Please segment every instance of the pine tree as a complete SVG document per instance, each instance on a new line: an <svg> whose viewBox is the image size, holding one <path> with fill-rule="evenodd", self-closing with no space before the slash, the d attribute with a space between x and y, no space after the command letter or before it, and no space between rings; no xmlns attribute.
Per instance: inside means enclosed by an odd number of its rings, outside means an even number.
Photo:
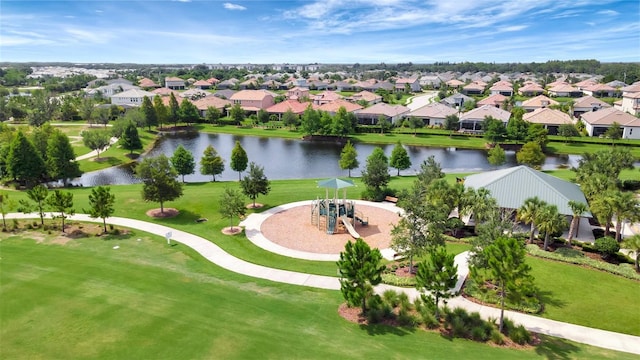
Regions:
<svg viewBox="0 0 640 360"><path fill-rule="evenodd" d="M45 165L43 160L33 145L24 135L20 130L10 144L7 162L7 169L10 176L17 181L24 183L28 186L31 186L41 179L44 174Z"/></svg>
<svg viewBox="0 0 640 360"><path fill-rule="evenodd" d="M158 120L156 111L150 99L146 96L145 96L141 107L145 118L145 124L150 131L152 126L158 126Z"/></svg>
<svg viewBox="0 0 640 360"><path fill-rule="evenodd" d="M38 212L41 221L41 225L44 225L44 214L47 203L46 200L49 194L48 190L43 184L38 184L31 189L27 191L28 200L23 199L19 201L20 206L18 211L25 213L30 213L34 211L34 210Z"/></svg>
<svg viewBox="0 0 640 360"><path fill-rule="evenodd" d="M163 126L163 124L167 123L167 122L169 118L169 112L167 108L164 104L161 96L155 96L153 100L153 106L156 113L158 126L161 130Z"/></svg>
<svg viewBox="0 0 640 360"><path fill-rule="evenodd" d="M125 150L130 150L130 154L132 154L134 150L142 149L142 143L139 136L138 130L133 122L129 122L126 126L122 134L122 138L120 139L122 148L127 149Z"/></svg>
<svg viewBox="0 0 640 360"><path fill-rule="evenodd" d="M169 102L168 121L172 122L174 125L174 127L176 127L178 122L180 119L180 107L178 102L173 92L170 95Z"/></svg>
<svg viewBox="0 0 640 360"><path fill-rule="evenodd" d="M432 249L430 252L430 261L424 260L419 264L416 276L416 289L426 291L429 295L422 293L421 296L425 302L429 301L434 305L436 318L438 318L438 308L440 299L448 299L455 295L449 290L457 284L457 265L454 264L454 254L448 254L445 247L439 247L439 249Z"/></svg>
<svg viewBox="0 0 640 360"><path fill-rule="evenodd" d="M81 172L79 168L79 164L75 161L75 154L67 136L59 131L55 131L49 139L48 143L47 154L48 154L46 163L50 178L56 180L61 178L66 185L67 179L74 178L80 176Z"/></svg>
<svg viewBox="0 0 640 360"><path fill-rule="evenodd" d="M200 172L205 175L212 175L212 179L215 183L215 176L220 174L225 170L224 161L221 156L219 156L217 152L213 146L209 145L204 151L203 156L200 161Z"/></svg>
<svg viewBox="0 0 640 360"><path fill-rule="evenodd" d="M360 305L363 313L367 310L366 304L368 299L373 295L373 286L378 285L382 280L381 276L385 266L381 263L382 255L378 249L371 249L367 243L359 237L355 243L349 241L345 247L345 251L340 253L340 259L337 263L338 269L340 276L341 291L345 299L350 306Z"/></svg>
<svg viewBox="0 0 640 360"><path fill-rule="evenodd" d="M368 158L365 170L362 173L362 181L366 184L368 188L375 190L376 195L380 193L381 188L387 185L390 180L390 176L388 170L388 160L381 147L376 147Z"/></svg>
<svg viewBox="0 0 640 360"><path fill-rule="evenodd" d="M196 106L188 99L184 98L181 103L179 112L181 121L189 125L192 123L196 123L200 118L198 110Z"/></svg>

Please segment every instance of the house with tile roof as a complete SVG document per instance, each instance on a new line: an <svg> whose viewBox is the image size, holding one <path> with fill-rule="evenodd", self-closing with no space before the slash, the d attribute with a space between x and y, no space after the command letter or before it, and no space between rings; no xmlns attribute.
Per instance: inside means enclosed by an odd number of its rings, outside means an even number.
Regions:
<svg viewBox="0 0 640 360"><path fill-rule="evenodd" d="M224 109L229 107L232 105L231 101L219 98L211 95L197 100L193 101L192 102L198 110L200 114L200 116L204 118L209 107L215 108L219 110L224 114Z"/></svg>
<svg viewBox="0 0 640 360"><path fill-rule="evenodd" d="M195 82L194 81L193 85L195 88L203 90L210 89L212 86L212 84L205 80L199 80Z"/></svg>
<svg viewBox="0 0 640 360"><path fill-rule="evenodd" d="M587 79L573 84L573 86L581 90L585 90L584 89L592 86L598 84L598 81L593 79Z"/></svg>
<svg viewBox="0 0 640 360"><path fill-rule="evenodd" d="M481 100L477 102L477 106L489 105L500 108L508 98L508 97L498 93L491 95L486 98Z"/></svg>
<svg viewBox="0 0 640 360"><path fill-rule="evenodd" d="M157 95L151 92L139 89L131 89L126 91L118 93L112 96L111 97L111 103L115 105L122 105L141 106L143 101L144 97L148 97L151 101Z"/></svg>
<svg viewBox="0 0 640 360"><path fill-rule="evenodd" d="M145 89L152 89L159 88L160 86L152 80L147 78L143 78L138 81L138 83L139 87Z"/></svg>
<svg viewBox="0 0 640 360"><path fill-rule="evenodd" d="M470 83L462 88L462 93L468 95L479 95L483 94L486 86L486 84L482 82L476 81L471 83Z"/></svg>
<svg viewBox="0 0 640 360"><path fill-rule="evenodd" d="M485 105L462 114L460 117L460 129L464 131L475 132L482 132L482 124L487 117L491 117L503 122L506 127L510 117L510 112L490 105Z"/></svg>
<svg viewBox="0 0 640 360"><path fill-rule="evenodd" d="M582 91L575 87L568 84L562 84L555 86L548 89L548 95L555 97L578 97L583 95Z"/></svg>
<svg viewBox="0 0 640 360"><path fill-rule="evenodd" d="M161 87L150 91L153 93L157 95L169 97L167 96L170 96L172 92L176 98L180 96L180 93L177 91L164 87Z"/></svg>
<svg viewBox="0 0 640 360"><path fill-rule="evenodd" d="M267 90L242 90L233 94L229 100L234 104L239 104L245 111L256 112L262 109L266 109L274 104L274 99L277 95Z"/></svg>
<svg viewBox="0 0 640 360"><path fill-rule="evenodd" d="M362 92L355 93L346 99L349 101L356 102L358 102L363 101L367 103L367 105L372 105L377 103L382 102L383 99L382 96L372 92L366 91L360 91Z"/></svg>
<svg viewBox="0 0 640 360"><path fill-rule="evenodd" d="M552 105L559 105L559 102L549 98L544 95L539 95L533 98L523 101L521 105L522 108L529 112L542 108L546 108Z"/></svg>
<svg viewBox="0 0 640 360"><path fill-rule="evenodd" d="M630 85L623 87L620 89L623 93L623 95L629 93L636 93L640 92L640 82L637 82Z"/></svg>
<svg viewBox="0 0 640 360"><path fill-rule="evenodd" d="M318 106L343 98L343 96L333 91L327 91L329 90L313 95L311 95L311 99L314 105L318 105Z"/></svg>
<svg viewBox="0 0 640 360"><path fill-rule="evenodd" d="M457 79L452 79L447 81L446 82L447 86L453 88L459 88L465 85L465 83L464 82Z"/></svg>
<svg viewBox="0 0 640 360"><path fill-rule="evenodd" d="M627 92L622 96L622 100L620 105L620 109L631 114L636 116L640 115L640 92Z"/></svg>
<svg viewBox="0 0 640 360"><path fill-rule="evenodd" d="M593 85L582 88L583 94L596 97L614 97L618 90L611 86L604 84L593 84Z"/></svg>
<svg viewBox="0 0 640 360"><path fill-rule="evenodd" d="M510 82L501 80L502 81L498 81L492 85L489 89L491 94L494 95L499 94L505 96L512 96L514 92L513 91L513 86Z"/></svg>
<svg viewBox="0 0 640 360"><path fill-rule="evenodd" d="M612 106L603 101L592 96L584 96L579 98L574 101L573 108L573 117L580 117L584 113L592 111L596 111L603 108L608 108Z"/></svg>
<svg viewBox="0 0 640 360"><path fill-rule="evenodd" d="M545 108L538 108L531 112L529 112L523 115L523 120L532 124L542 124L546 130L547 129L549 135L557 135L559 127L564 124L574 124L574 123L571 117L562 111L543 107Z"/></svg>
<svg viewBox="0 0 640 360"><path fill-rule="evenodd" d="M522 95L523 96L534 96L541 95L544 93L544 89L539 85L535 83L530 83L523 86L518 89L518 94Z"/></svg>
<svg viewBox="0 0 640 360"><path fill-rule="evenodd" d="M233 89L237 87L240 81L238 79L232 78L220 82L216 85L217 89Z"/></svg>
<svg viewBox="0 0 640 360"><path fill-rule="evenodd" d="M406 87L407 88L412 92L416 92L421 91L421 89L420 82L418 77L412 77L410 78L400 78L396 80L395 85L395 91L398 92L405 92Z"/></svg>
<svg viewBox="0 0 640 360"><path fill-rule="evenodd" d="M302 103L297 100L289 99L273 105L264 110L271 114L277 115L279 120L281 119L283 114L290 110L293 113L297 115L302 115L307 108L312 103L306 102Z"/></svg>
<svg viewBox="0 0 640 360"><path fill-rule="evenodd" d="M454 115L458 115L458 110L444 104L435 102L437 103L432 103L419 108L412 111L407 114L406 117L414 117L419 119L423 121L424 126L443 126L447 116Z"/></svg>
<svg viewBox="0 0 640 360"><path fill-rule="evenodd" d="M378 119L382 116L388 119L393 124L399 124L407 113L409 113L410 109L402 105L391 105L384 103L379 103L370 107L354 111L354 113L358 119L359 124L368 125L375 125L378 123Z"/></svg>
<svg viewBox="0 0 640 360"><path fill-rule="evenodd" d="M472 102L475 100L474 99L466 95L460 93L456 93L452 95L441 100L440 102L448 106L456 108L462 108L465 102Z"/></svg>
<svg viewBox="0 0 640 360"><path fill-rule="evenodd" d="M326 112L334 116L342 106L348 112L353 112L357 110L363 109L363 106L356 103L351 102L344 99L338 99L331 102L325 103L319 106L314 105L315 109L317 110Z"/></svg>
<svg viewBox="0 0 640 360"><path fill-rule="evenodd" d="M165 87L174 90L184 90L185 88L185 82L183 79L176 77L165 77Z"/></svg>
<svg viewBox="0 0 640 360"><path fill-rule="evenodd" d="M441 78L437 75L425 75L419 78L419 80L420 86L435 89L439 89L441 86L443 82Z"/></svg>
<svg viewBox="0 0 640 360"><path fill-rule="evenodd" d="M286 96L288 99L293 100L299 100L304 98L309 99L310 97L310 93L308 88L299 87L295 87L293 88L288 90Z"/></svg>
<svg viewBox="0 0 640 360"><path fill-rule="evenodd" d="M640 119L630 114L614 108L607 108L582 114L581 119L585 125L586 130L590 136L599 136L603 134L616 122L623 129L622 139L640 139Z"/></svg>
<svg viewBox="0 0 640 360"><path fill-rule="evenodd" d="M230 99L236 92L236 91L229 89L222 89L224 90L219 90L214 93L213 95L222 99Z"/></svg>

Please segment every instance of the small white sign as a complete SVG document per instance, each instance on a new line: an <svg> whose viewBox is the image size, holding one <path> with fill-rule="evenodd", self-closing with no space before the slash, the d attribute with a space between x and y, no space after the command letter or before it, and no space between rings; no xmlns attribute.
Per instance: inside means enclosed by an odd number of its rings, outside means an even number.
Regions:
<svg viewBox="0 0 640 360"><path fill-rule="evenodd" d="M172 236L172 232L167 232L165 235L167 242L167 244L171 245L170 244L170 240Z"/></svg>

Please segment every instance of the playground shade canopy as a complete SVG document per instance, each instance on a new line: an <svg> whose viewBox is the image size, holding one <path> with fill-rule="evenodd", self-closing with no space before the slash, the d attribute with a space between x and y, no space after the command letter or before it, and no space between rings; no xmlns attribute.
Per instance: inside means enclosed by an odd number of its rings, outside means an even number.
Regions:
<svg viewBox="0 0 640 360"><path fill-rule="evenodd" d="M355 185L352 181L348 180L344 180L337 178L333 178L331 179L323 180L318 182L318 187L332 189L340 189L355 186Z"/></svg>

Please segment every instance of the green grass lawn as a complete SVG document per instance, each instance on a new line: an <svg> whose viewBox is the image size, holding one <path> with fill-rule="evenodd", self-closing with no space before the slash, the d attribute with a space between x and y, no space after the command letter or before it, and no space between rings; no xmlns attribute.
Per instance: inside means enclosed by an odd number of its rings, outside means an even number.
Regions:
<svg viewBox="0 0 640 360"><path fill-rule="evenodd" d="M119 237L76 239L62 245L51 242L55 235L27 234L23 237L0 233L0 287L2 291L0 306L0 348L4 359L64 359L85 358L108 359L186 359L209 358L240 359L280 359L284 358L327 359L359 358L368 359L403 359L421 357L452 359L456 358L509 359L547 358L552 359L632 359L638 356L596 348L559 339L544 337L541 346L524 350L505 349L458 339L448 340L436 333L384 326L359 326L343 320L337 313L338 305L343 301L339 292L281 284L245 277L217 268L183 245L167 246L163 239L133 230L130 234Z"/></svg>
<svg viewBox="0 0 640 360"><path fill-rule="evenodd" d="M535 283L540 289L545 310L542 316L546 318L607 330L640 336L640 323L637 310L640 297L640 282L607 273L603 271L595 270L576 265L532 257L528 257L527 261L532 267L532 274L535 278Z"/></svg>
<svg viewBox="0 0 640 360"><path fill-rule="evenodd" d="M123 165L132 161L128 156L130 151L123 149L117 143L107 149L107 150L99 154L100 160L96 157L79 161L80 168L83 172L87 172L104 169L113 166ZM143 151L151 149L156 139L156 134L139 128L139 135L143 145ZM83 153L76 151L76 155L82 155ZM133 152L139 154L140 151Z"/></svg>

